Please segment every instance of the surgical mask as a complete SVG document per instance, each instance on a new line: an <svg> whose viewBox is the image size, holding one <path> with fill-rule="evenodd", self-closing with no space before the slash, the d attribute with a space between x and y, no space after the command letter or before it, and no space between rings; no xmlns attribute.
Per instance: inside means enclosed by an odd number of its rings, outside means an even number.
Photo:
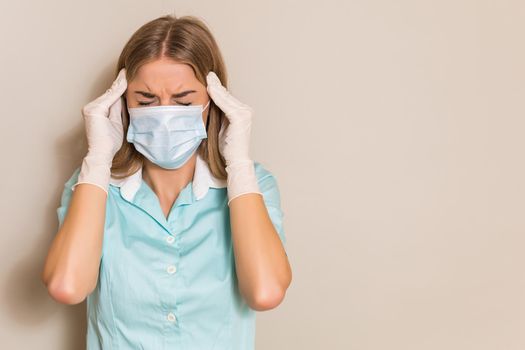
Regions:
<svg viewBox="0 0 525 350"><path fill-rule="evenodd" d="M165 169L176 169L181 167L196 151L203 139L207 138L207 133L202 118L202 112L209 106L210 100L205 106L197 105L182 106L177 105L128 108L130 122L126 137L127 141L133 143L137 150L152 162Z"/></svg>

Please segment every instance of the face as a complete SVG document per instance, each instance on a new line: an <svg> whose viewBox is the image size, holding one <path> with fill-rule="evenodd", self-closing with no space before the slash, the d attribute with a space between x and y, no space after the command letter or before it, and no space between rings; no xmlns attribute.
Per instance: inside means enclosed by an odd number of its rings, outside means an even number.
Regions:
<svg viewBox="0 0 525 350"><path fill-rule="evenodd" d="M150 106L173 105L206 105L210 99L206 88L196 77L191 66L164 58L143 64L138 70L136 75L133 80L128 82L127 90L125 94L128 108L137 108ZM203 112L203 122L206 123L209 106Z"/></svg>

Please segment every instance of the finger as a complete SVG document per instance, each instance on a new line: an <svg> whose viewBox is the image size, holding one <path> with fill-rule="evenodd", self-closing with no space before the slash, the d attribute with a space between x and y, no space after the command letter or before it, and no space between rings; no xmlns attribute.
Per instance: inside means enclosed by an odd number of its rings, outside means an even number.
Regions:
<svg viewBox="0 0 525 350"><path fill-rule="evenodd" d="M115 103L111 105L109 112L109 118L113 123L122 124L122 114L121 116L122 108L124 103L122 97L120 97Z"/></svg>
<svg viewBox="0 0 525 350"><path fill-rule="evenodd" d="M96 115L108 117L109 110L112 105L123 95L127 88L127 84L126 75L125 69L124 68L119 71L119 73L109 89L106 90L106 92L88 104L83 108L82 113L84 116L91 115Z"/></svg>
<svg viewBox="0 0 525 350"><path fill-rule="evenodd" d="M103 95L105 100L111 105L117 101L119 97L123 95L127 88L126 71L123 67L119 72L116 78L113 82L111 86Z"/></svg>
<svg viewBox="0 0 525 350"><path fill-rule="evenodd" d="M124 93L128 87L128 83L126 79L126 71L123 67L119 72L117 76L111 85L106 91L94 101L93 100L94 104L102 107L106 110L118 100Z"/></svg>
<svg viewBox="0 0 525 350"><path fill-rule="evenodd" d="M214 101L216 105L227 114L232 111L239 109L244 108L248 109L249 107L234 97L221 83L219 79L216 74L212 71L210 71L207 76L207 82L208 84L207 89L210 96Z"/></svg>

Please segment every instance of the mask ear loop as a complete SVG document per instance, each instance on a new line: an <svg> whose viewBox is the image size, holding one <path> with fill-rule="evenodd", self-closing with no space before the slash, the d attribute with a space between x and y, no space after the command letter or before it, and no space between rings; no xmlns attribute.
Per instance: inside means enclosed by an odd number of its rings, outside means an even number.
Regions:
<svg viewBox="0 0 525 350"><path fill-rule="evenodd" d="M208 128L210 121L211 105L211 101L209 107L208 112L206 126L206 131L208 134Z"/></svg>

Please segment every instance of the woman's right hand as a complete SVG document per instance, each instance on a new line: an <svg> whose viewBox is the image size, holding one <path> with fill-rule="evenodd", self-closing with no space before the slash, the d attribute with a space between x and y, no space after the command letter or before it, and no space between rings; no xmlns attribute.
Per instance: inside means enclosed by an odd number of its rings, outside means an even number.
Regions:
<svg viewBox="0 0 525 350"><path fill-rule="evenodd" d="M82 112L85 124L86 133L88 144L88 151L82 163L80 172L77 183L72 188L81 183L89 183L98 186L107 193L110 179L113 157L122 145L123 139L123 127L121 114L124 103L122 97L127 88L126 71L123 67L111 86L105 93L83 107Z"/></svg>
<svg viewBox="0 0 525 350"><path fill-rule="evenodd" d="M82 108L88 142L88 152L83 160L77 181L72 188L82 183L92 185L82 185L71 194L63 224L54 238L48 253L42 273L42 279L51 295L57 301L68 304L77 304L84 300L97 286L102 252L105 225L107 197L113 157L122 145L123 139L123 127L121 117L123 102L121 97L127 88L127 83L124 69L122 69L109 89L102 95ZM105 193L101 192L98 188L104 189Z"/></svg>
<svg viewBox="0 0 525 350"><path fill-rule="evenodd" d="M88 152L113 158L116 152L120 149L123 139L123 128L121 116L122 106L122 99L121 97L127 88L126 73L123 67L109 89L105 93L83 107L82 112L84 118L87 138L88 142Z"/></svg>

